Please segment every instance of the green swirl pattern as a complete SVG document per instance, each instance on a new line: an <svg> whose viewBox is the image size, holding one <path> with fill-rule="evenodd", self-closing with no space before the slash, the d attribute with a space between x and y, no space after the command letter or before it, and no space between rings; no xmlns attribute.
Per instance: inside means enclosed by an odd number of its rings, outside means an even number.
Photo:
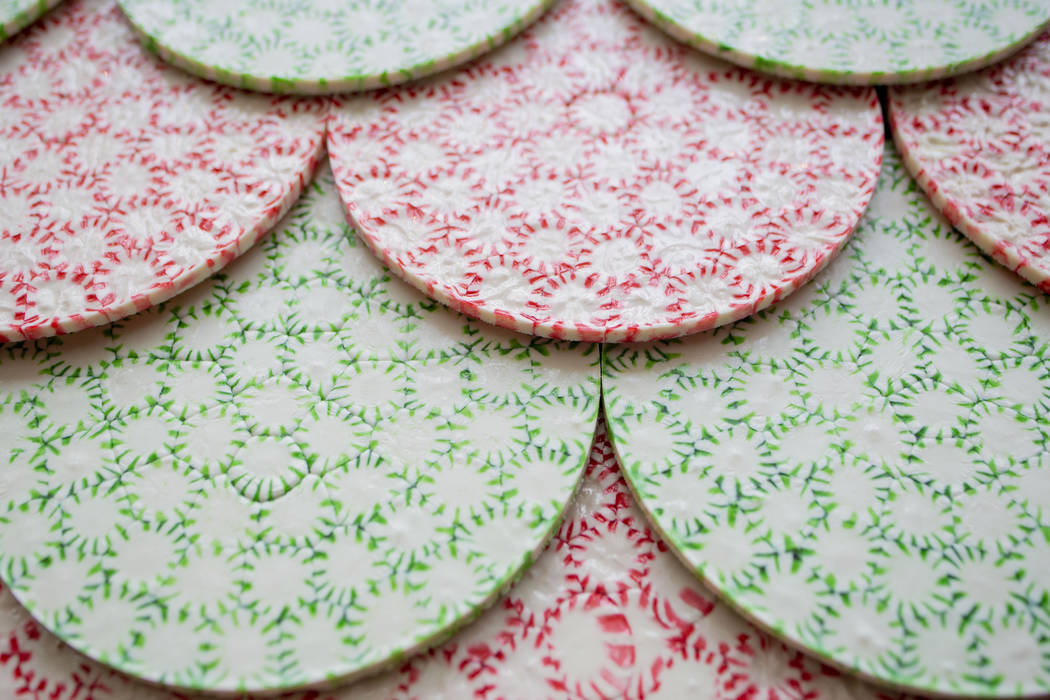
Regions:
<svg viewBox="0 0 1050 700"><path fill-rule="evenodd" d="M461 626L508 586L545 544L576 489L594 432L599 404L598 348L517 335L470 321L417 294L376 263L350 230L327 168L276 232L214 279L152 310L105 328L46 340L0 346L0 430L5 469L0 470L0 575L33 615L74 647L129 674L184 688L231 691L285 688L352 677L395 661Z"/></svg>
<svg viewBox="0 0 1050 700"><path fill-rule="evenodd" d="M750 617L836 664L874 679L926 691L971 695L1042 695L1050 687L1050 299L985 258L932 209L891 151L870 209L844 254L813 282L784 302L740 323L684 340L605 349L605 409L618 454L640 502L684 561Z"/></svg>
<svg viewBox="0 0 1050 700"><path fill-rule="evenodd" d="M0 0L0 43L13 36L49 10L59 4L63 0Z"/></svg>
<svg viewBox="0 0 1050 700"><path fill-rule="evenodd" d="M676 38L732 62L785 77L833 83L856 84L910 83L931 80L987 66L1014 52L1037 35L1050 21L1050 5L1040 0L739 0L627 0L638 12Z"/></svg>
<svg viewBox="0 0 1050 700"><path fill-rule="evenodd" d="M461 64L506 42L540 16L555 0L238 0L229 3L210 0L118 0L124 12L143 37L147 47L180 68L218 82L254 90L308 94L321 94L363 90L419 78Z"/></svg>

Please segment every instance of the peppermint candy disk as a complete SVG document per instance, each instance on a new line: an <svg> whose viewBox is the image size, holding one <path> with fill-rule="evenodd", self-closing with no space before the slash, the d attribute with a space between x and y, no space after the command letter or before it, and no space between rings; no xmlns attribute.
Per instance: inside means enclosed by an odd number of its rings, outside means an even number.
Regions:
<svg viewBox="0 0 1050 700"><path fill-rule="evenodd" d="M1050 69L1050 33L1046 33L1012 59L974 75L925 86L895 89L890 94L890 112L894 137L907 166L940 211L987 254L1050 294Z"/></svg>
<svg viewBox="0 0 1050 700"><path fill-rule="evenodd" d="M0 0L0 43L13 36L50 9L58 4L63 0Z"/></svg>
<svg viewBox="0 0 1050 700"><path fill-rule="evenodd" d="M141 49L113 2L105 0L73 0L0 49L0 275L0 340L18 340L74 331L109 322L147 308L200 281L246 250L288 210L313 172L323 148L325 103L264 98L197 81L161 64Z"/></svg>
<svg viewBox="0 0 1050 700"><path fill-rule="evenodd" d="M399 0L390 3L367 0L237 0L229 3L210 0L118 0L125 14L143 37L145 45L176 66L203 77L234 86L263 91L317 94L363 90L422 77L458 65L503 43L541 15L555 0Z"/></svg>
<svg viewBox="0 0 1050 700"><path fill-rule="evenodd" d="M1006 57L1036 37L1050 22L1050 6L1040 0L763 0L724 2L717 0L626 0L631 6L670 35L705 52L751 68L786 77L840 84L885 84L921 82L982 68Z"/></svg>
<svg viewBox="0 0 1050 700"><path fill-rule="evenodd" d="M618 454L640 502L680 556L735 605L788 640L867 678L950 696L1043 696L1050 687L1050 638L1044 632L1050 609L1050 492L1046 445L1050 435L1050 306L1045 296L987 260L932 209L891 152L871 206L847 251L823 275L782 305L735 325L684 341L608 349L604 365L605 410Z"/></svg>
<svg viewBox="0 0 1050 700"><path fill-rule="evenodd" d="M785 694L817 700L893 698L837 673L760 632L713 599L650 531L627 490L604 430L599 428L581 489L547 550L497 606L440 648L407 661L401 668L323 695L324 700L404 700L441 697L460 698L490 697L517 700L563 697L650 698L668 699L696 697L698 691L724 696L781 697ZM31 689L44 697L60 697L61 688L92 687L98 700L181 700L185 697L154 689L84 660L38 627L6 590L0 589L0 695L18 697ZM281 696L291 700L320 700L315 692ZM581 690L566 695L565 688L588 689L593 695ZM638 693L625 696L624 687Z"/></svg>
<svg viewBox="0 0 1050 700"><path fill-rule="evenodd" d="M448 77L346 100L330 117L328 147L342 197L364 240L394 271L431 296L467 314L520 331L557 338L616 341L681 335L738 319L781 298L806 281L837 252L860 217L876 181L884 135L875 91L777 81L708 59L664 37L621 4L607 0L567 0L510 45Z"/></svg>
<svg viewBox="0 0 1050 700"><path fill-rule="evenodd" d="M0 573L14 594L48 629L85 654L134 676L178 687L214 691L276 690L354 677L395 662L469 620L512 582L552 535L583 471L598 414L597 347L518 336L461 317L393 279L356 241L346 224L330 173L324 172L274 234L213 280L146 313L98 330L0 347L0 423L6 467L0 471Z"/></svg>

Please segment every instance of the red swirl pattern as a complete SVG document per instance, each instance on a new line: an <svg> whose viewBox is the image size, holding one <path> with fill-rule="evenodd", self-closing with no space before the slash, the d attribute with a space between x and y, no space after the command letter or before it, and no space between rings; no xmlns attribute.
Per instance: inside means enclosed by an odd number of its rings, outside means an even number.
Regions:
<svg viewBox="0 0 1050 700"><path fill-rule="evenodd" d="M255 96L194 79L166 66L144 51L110 0L71 0L4 47L0 60L0 341L42 337L108 323L149 307L204 279L246 250L290 209L322 156L326 102Z"/></svg>
<svg viewBox="0 0 1050 700"><path fill-rule="evenodd" d="M408 86L348 99L332 114L327 144L341 193L360 234L390 267L422 291L460 311L509 328L550 337L596 341L634 341L682 335L733 321L771 304L806 282L836 254L856 225L872 193L881 160L884 129L873 89L831 87L772 79L707 58L665 37L621 4L610 0L565 0L514 42L456 73Z"/></svg>

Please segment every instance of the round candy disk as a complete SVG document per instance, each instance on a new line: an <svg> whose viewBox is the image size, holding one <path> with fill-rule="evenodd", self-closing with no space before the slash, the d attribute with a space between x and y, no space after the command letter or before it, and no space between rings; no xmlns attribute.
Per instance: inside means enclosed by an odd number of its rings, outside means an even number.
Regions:
<svg viewBox="0 0 1050 700"><path fill-rule="evenodd" d="M236 0L218 3L213 0L118 0L126 16L143 36L146 46L179 67L203 77L239 87L265 91L317 94L362 90L418 78L461 64L507 41L540 15L554 0Z"/></svg>
<svg viewBox="0 0 1050 700"><path fill-rule="evenodd" d="M888 156L883 179L855 239L837 262L790 301L744 322L687 340L608 349L605 366L605 408L618 454L640 502L685 562L747 614L775 632L844 668L896 685L949 695L982 696L1042 695L1050 686L1050 638L1044 629L1050 616L1050 459L1045 448L1050 437L1050 304L1044 295L986 259L931 209L894 154Z"/></svg>
<svg viewBox="0 0 1050 700"><path fill-rule="evenodd" d="M134 676L186 688L222 691L273 690L352 677L396 661L466 622L508 586L549 539L582 474L597 419L599 388L596 347L518 336L459 316L388 276L346 226L331 176L326 172L273 235L213 281L143 314L100 330L0 347L0 430L5 467L0 472L0 575L40 622L77 649Z"/></svg>
<svg viewBox="0 0 1050 700"><path fill-rule="evenodd" d="M711 597L650 531L631 499L604 431L598 432L578 499L574 500L550 546L504 599L442 647L407 661L398 669L319 696L315 691L280 696L288 700L405 700L409 698L646 698L667 700L696 697L699 688L720 693L715 697L804 698L811 700L890 700L894 697L857 683L761 633ZM157 690L84 660L36 626L8 592L0 587L0 635L6 655L0 665L0 697L18 698L32 690L42 697L62 697L61 688L105 688L99 700L186 700L184 695ZM591 692L551 695L551 688L586 688Z"/></svg>
<svg viewBox="0 0 1050 700"><path fill-rule="evenodd" d="M876 84L921 82L980 68L1002 59L1033 39L1050 21L1050 5L1041 0L780 0L627 0L637 11L676 38L712 55L780 76L839 84Z"/></svg>
<svg viewBox="0 0 1050 700"><path fill-rule="evenodd" d="M880 112L874 90L830 88L767 78L704 57L669 40L614 0L566 0L508 47L444 79L346 100L330 119L329 150L343 199L366 242L398 273L436 299L489 322L548 337L611 341L676 336L738 319L790 293L823 266L847 239L868 201L877 176L883 138Z"/></svg>
<svg viewBox="0 0 1050 700"><path fill-rule="evenodd" d="M0 0L0 43L9 38L27 26L62 0Z"/></svg>
<svg viewBox="0 0 1050 700"><path fill-rule="evenodd" d="M119 319L165 299L206 277L246 250L288 210L311 175L323 148L324 104L319 101L295 101L259 97L195 80L163 65L142 50L111 0L72 0L0 49L0 342L73 331Z"/></svg>
<svg viewBox="0 0 1050 700"><path fill-rule="evenodd" d="M994 259L1050 293L1050 33L1045 34L1011 60L971 76L920 87L896 89L890 93L890 112L896 142L902 152L905 164L935 204L949 220Z"/></svg>

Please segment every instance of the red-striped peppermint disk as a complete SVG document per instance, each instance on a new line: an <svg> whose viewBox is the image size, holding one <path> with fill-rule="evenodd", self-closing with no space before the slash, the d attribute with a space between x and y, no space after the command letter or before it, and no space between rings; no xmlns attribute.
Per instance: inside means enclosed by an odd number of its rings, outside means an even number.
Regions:
<svg viewBox="0 0 1050 700"><path fill-rule="evenodd" d="M246 250L288 210L315 167L323 147L324 103L255 96L189 78L144 52L111 0L72 0L0 50L0 341L53 335L103 324L142 310L200 281Z"/></svg>
<svg viewBox="0 0 1050 700"><path fill-rule="evenodd" d="M892 90L890 104L894 136L908 168L935 204L951 222L993 258L1050 294L1050 33L1045 34L1011 60L970 76L928 85Z"/></svg>
<svg viewBox="0 0 1050 700"><path fill-rule="evenodd" d="M865 88L836 88L772 79L707 58L673 42L613 0L566 0L509 46L450 76L346 100L331 117L328 144L343 199L368 246L405 279L440 301L476 317L525 332L559 338L618 341L678 336L742 318L790 293L824 266L849 237L871 195L881 160L882 124L875 92Z"/></svg>

